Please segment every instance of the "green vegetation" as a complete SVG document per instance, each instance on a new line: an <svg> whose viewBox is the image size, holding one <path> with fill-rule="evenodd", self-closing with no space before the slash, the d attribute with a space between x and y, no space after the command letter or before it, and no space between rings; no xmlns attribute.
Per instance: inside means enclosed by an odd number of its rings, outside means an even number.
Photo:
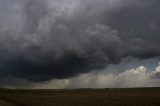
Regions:
<svg viewBox="0 0 160 106"><path fill-rule="evenodd" d="M160 88L138 88L112 89L107 88L105 89L84 89L64 90L50 90L46 89L38 90L22 90L24 89L19 90L1 89L0 90L0 106L160 106Z"/></svg>

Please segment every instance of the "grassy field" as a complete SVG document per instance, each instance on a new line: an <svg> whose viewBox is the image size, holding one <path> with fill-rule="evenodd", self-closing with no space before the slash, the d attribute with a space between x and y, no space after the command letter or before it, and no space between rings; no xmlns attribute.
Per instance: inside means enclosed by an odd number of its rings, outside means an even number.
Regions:
<svg viewBox="0 0 160 106"><path fill-rule="evenodd" d="M14 90L0 89L0 106L160 106L160 88L137 88L133 89L87 89L67 90Z"/></svg>

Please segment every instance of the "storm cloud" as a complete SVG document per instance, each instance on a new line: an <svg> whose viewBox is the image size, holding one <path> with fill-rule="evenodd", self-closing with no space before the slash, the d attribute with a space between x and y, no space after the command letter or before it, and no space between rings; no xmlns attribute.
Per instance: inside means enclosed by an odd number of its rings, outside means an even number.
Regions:
<svg viewBox="0 0 160 106"><path fill-rule="evenodd" d="M55 79L47 81L41 82L32 82L25 79L19 78L13 78L8 77L2 80L1 82L1 86L5 88L11 88L15 89L18 88L27 89L25 88L32 89L69 89L88 88L119 88L138 87L159 87L160 85L160 63L158 66L154 67L154 69L153 70L149 70L147 67L143 66L135 67L130 69L124 70L120 70L122 71L117 74L113 73L106 73L107 68L106 68L102 71L94 71L76 76L70 78L64 79Z"/></svg>
<svg viewBox="0 0 160 106"><path fill-rule="evenodd" d="M107 88L105 87L113 88L117 88L134 87L155 87L160 86L160 80L158 75L160 74L160 65L156 67L155 70L151 71L153 70L148 71L148 69L146 67L142 66L136 67L138 68L129 69L124 71L124 69L121 73L117 74L112 74L114 73L109 74L105 74L102 72L96 74L94 73L82 74L77 77L75 77L71 79L69 79L69 82L66 87L69 88ZM158 77L153 77L156 76Z"/></svg>
<svg viewBox="0 0 160 106"><path fill-rule="evenodd" d="M159 41L160 37L160 22L159 18L160 6L160 2L155 0L84 0L86 1L78 0L13 0L1 0L0 3L0 76L2 80L9 77L22 78L25 80L36 82L47 81L53 79L63 79L72 77L80 74L89 72L93 70L98 70L103 69L110 64L118 64L127 57L142 59L156 57L160 55Z"/></svg>

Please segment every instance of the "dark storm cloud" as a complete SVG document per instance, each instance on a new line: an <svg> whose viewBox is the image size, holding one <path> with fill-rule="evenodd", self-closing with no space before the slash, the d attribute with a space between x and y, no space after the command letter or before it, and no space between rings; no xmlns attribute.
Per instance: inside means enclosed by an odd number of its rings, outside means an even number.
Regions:
<svg viewBox="0 0 160 106"><path fill-rule="evenodd" d="M15 0L14 2L11 0L0 0L0 5L0 76L6 76L22 78L33 81L43 81L55 78L66 78L90 71L96 69L101 69L107 66L107 64L116 64L127 57L146 58L155 57L160 55L159 42L159 34L160 20L159 22L160 15L158 14L160 11L160 1L151 0L153 1L145 0L90 0L83 1L81 0L44 0Z"/></svg>
<svg viewBox="0 0 160 106"><path fill-rule="evenodd" d="M160 2L158 1L152 0L151 2L150 0L148 6L144 7L142 6L138 7L136 6L123 8L116 14L110 18L111 19L110 22L105 22L107 23L114 28L115 27L121 34L123 39L124 45L126 49L126 55L127 55L140 58L147 58L152 57L159 56L160 51L159 46L160 45L159 40L160 29L159 31L160 23L160 22L158 19L160 18L159 11L160 13L159 5L160 7Z"/></svg>

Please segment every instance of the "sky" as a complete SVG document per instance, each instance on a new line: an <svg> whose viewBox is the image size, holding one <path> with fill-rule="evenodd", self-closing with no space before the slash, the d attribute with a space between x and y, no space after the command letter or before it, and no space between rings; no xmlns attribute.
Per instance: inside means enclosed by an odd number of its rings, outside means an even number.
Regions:
<svg viewBox="0 0 160 106"><path fill-rule="evenodd" d="M44 88L59 89L72 88L70 89L79 88L108 88L139 87L160 87L160 47L159 49L160 41L160 1L154 0L0 0L0 87L5 88Z"/></svg>

